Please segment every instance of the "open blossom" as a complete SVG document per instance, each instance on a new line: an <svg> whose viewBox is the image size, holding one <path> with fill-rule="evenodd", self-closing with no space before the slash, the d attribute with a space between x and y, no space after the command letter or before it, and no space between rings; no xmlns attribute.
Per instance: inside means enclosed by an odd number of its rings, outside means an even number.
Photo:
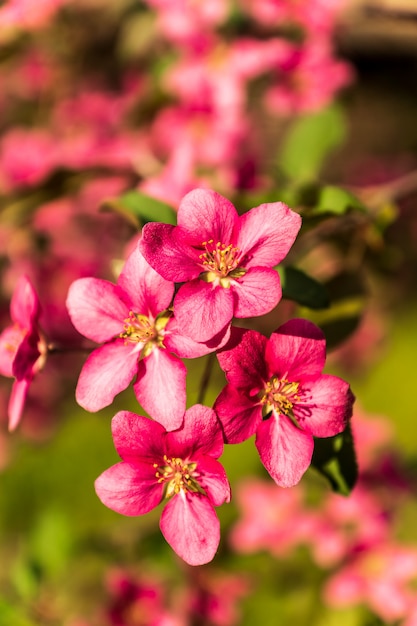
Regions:
<svg viewBox="0 0 417 626"><path fill-rule="evenodd" d="M13 323L0 334L0 374L15 378L9 403L8 411L9 417L9 429L14 430L20 421L29 387L35 375L43 366L46 358L47 348L46 343L39 330L40 303L37 295L30 281L26 276L22 276L19 281L13 294L10 307L11 318Z"/></svg>
<svg viewBox="0 0 417 626"><path fill-rule="evenodd" d="M76 280L70 287L67 300L67 306L72 321L77 330L86 337L103 345L92 352L82 369L76 389L76 401L84 408L90 411L97 411L111 404L116 394L124 390L135 376L134 390L139 403L156 419L170 430L180 427L186 404L186 366L173 352L184 358L192 358L206 354L216 348L196 343L182 336L169 308L174 292L174 285L154 272L137 249L127 259L116 285L106 280L87 277Z"/></svg>
<svg viewBox="0 0 417 626"><path fill-rule="evenodd" d="M187 329L189 336L196 341L205 342L228 329L233 316L242 318L262 315L272 310L278 303L281 297L281 288L278 274L273 267L282 261L292 246L301 224L301 217L281 202L263 204L240 216L231 202L212 190L196 189L185 196L178 207L177 226L158 223L149 223L144 226L140 249L147 260L161 276L168 280L186 283L179 288L174 300L175 315L180 326Z"/></svg>
<svg viewBox="0 0 417 626"><path fill-rule="evenodd" d="M278 485L288 487L295 485L310 465L314 444L313 437L328 437L336 435L343 431L352 413L353 395L347 382L335 376L322 374L326 356L326 343L322 331L311 322L301 319L292 319L273 332L269 339L256 331L235 329L232 347L218 353L218 359L229 383L222 391L217 399L214 407L223 425L227 443L239 443L256 433L256 446L263 464Z"/></svg>
<svg viewBox="0 0 417 626"><path fill-rule="evenodd" d="M138 516L151 511L162 501L167 501L160 520L160 528L166 540L180 557L191 565L201 565L213 560L220 541L220 524L214 508L230 500L230 487L223 467L217 460L223 452L223 438L221 428L216 415L212 409L201 405L195 405L186 411L181 428L169 433L157 422L126 411L119 412L112 420L112 430L115 448L123 461L106 470L95 482L96 491L101 501L112 510L127 516Z"/></svg>

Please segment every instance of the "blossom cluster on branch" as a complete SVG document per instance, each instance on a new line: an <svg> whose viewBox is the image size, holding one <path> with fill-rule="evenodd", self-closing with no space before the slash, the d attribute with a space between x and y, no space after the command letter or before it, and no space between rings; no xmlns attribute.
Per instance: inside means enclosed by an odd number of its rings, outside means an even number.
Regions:
<svg viewBox="0 0 417 626"><path fill-rule="evenodd" d="M96 482L96 490L103 503L126 516L146 513L167 497L169 501L161 516L161 530L170 545L188 564L201 565L213 559L220 541L220 527L213 508L230 500L230 487L223 468L218 462L224 443L239 443L257 432L256 443L262 462L278 486L291 487L298 482L311 463L314 445L313 437L331 437L343 432L352 414L353 395L347 383L336 377L321 374L325 363L325 338L311 321L292 319L267 338L255 331L232 328L232 319L254 317L270 312L281 300L280 279L275 267L286 256L300 228L300 216L281 203L263 204L239 217L234 206L225 198L212 190L198 189L187 194L179 206L176 226L154 222L145 226L137 247L126 261L116 284L92 277L81 278L71 285L67 300L68 311L75 328L90 340L103 344L92 352L82 369L76 392L77 401L86 409L94 412L108 405L135 377L134 390L138 401L155 421L127 412L118 413L113 420L113 438L122 462L104 473ZM12 301L13 325L0 335L0 352L4 372L16 376L15 388L23 382L25 391L36 371L41 353L37 311L38 303L29 282L25 278L23 295L21 287ZM218 360L229 381L212 409L197 404L186 411L186 368L181 358L198 357L217 350ZM14 392L11 403L10 422L12 429L17 425Z"/></svg>

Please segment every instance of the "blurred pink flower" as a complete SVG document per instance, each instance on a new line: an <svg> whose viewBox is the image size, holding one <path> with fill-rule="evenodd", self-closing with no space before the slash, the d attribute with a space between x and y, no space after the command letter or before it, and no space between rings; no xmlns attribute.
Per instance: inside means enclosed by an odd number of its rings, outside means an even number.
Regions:
<svg viewBox="0 0 417 626"><path fill-rule="evenodd" d="M106 622L113 626L131 626L142 624L149 626L185 626L183 622L165 609L165 590L162 583L150 580L148 575L146 582L124 570L111 570L107 576L107 587L111 597L109 607L105 610Z"/></svg>
<svg viewBox="0 0 417 626"><path fill-rule="evenodd" d="M0 38L1 36L1 30L7 28L26 29L30 30L40 28L53 18L54 14L69 0L36 0L36 3L31 0L8 0L0 9Z"/></svg>
<svg viewBox="0 0 417 626"><path fill-rule="evenodd" d="M330 103L334 98L336 92L353 81L353 71L350 65L343 61L335 59L329 44L326 40L312 39L299 48L294 47L293 54L287 58L286 62L276 68L278 72L275 81L266 92L266 102L270 110L276 114L296 114L316 111Z"/></svg>
<svg viewBox="0 0 417 626"><path fill-rule="evenodd" d="M175 552L190 565L202 565L214 559L220 540L220 525L214 507L230 501L230 488L224 469L217 460L223 451L223 439L220 425L213 410L196 404L185 412L183 423L180 429L168 433L159 423L129 412L120 412L112 419L112 431L116 449L123 461L105 471L96 481L95 485L98 496L105 505L123 515L134 516L145 514L154 508L164 499L169 499L161 515L160 526L162 533Z"/></svg>
<svg viewBox="0 0 417 626"><path fill-rule="evenodd" d="M157 26L162 35L178 47L183 46L198 50L203 49L210 44L211 31L220 25L225 19L230 9L228 0L213 0L209 2L189 0L146 0L146 3L154 9L157 15Z"/></svg>
<svg viewBox="0 0 417 626"><path fill-rule="evenodd" d="M413 547L400 546L393 543L378 545L351 558L348 563L331 576L324 588L324 600L330 607L346 607L361 603L365 604L384 621L389 622L405 618L415 604L415 586L417 579L417 550Z"/></svg>
<svg viewBox="0 0 417 626"><path fill-rule="evenodd" d="M237 604L240 599L248 593L249 589L249 583L242 575L236 574L226 574L218 572L211 572L199 571L190 585L188 602L190 606L191 619L190 623L194 624L210 624L214 626L234 626L240 623L240 617Z"/></svg>
<svg viewBox="0 0 417 626"><path fill-rule="evenodd" d="M263 480L253 478L243 482L238 486L236 494L240 515L238 520L232 530L230 538L233 548L239 553L252 553L256 551L266 550L277 557L288 556L297 545L308 542L315 534L311 532L314 527L314 515L306 506L304 500L304 491L300 484L290 489L280 489L273 483L268 483Z"/></svg>
<svg viewBox="0 0 417 626"><path fill-rule="evenodd" d="M26 129L15 127L3 135L0 145L0 185L8 192L18 188L35 186L42 182L50 175L57 165L57 147L56 140L49 132L38 129Z"/></svg>
<svg viewBox="0 0 417 626"><path fill-rule="evenodd" d="M22 276L17 284L11 300L10 313L13 324L5 329L0 336L0 374L15 378L8 407L9 421L9 430L14 430L20 421L29 387L35 375L43 366L46 360L47 346L39 328L40 305L38 297L32 285L26 276Z"/></svg>
<svg viewBox="0 0 417 626"><path fill-rule="evenodd" d="M272 334L269 340L257 331L234 329L230 347L218 352L218 361L225 372L228 383L217 399L214 406L222 423L227 443L240 443L256 433L256 444L262 463L279 486L289 487L295 485L310 465L314 444L313 437L330 437L342 432L351 416L354 397L347 383L338 377L322 373L326 357L326 342L322 331L311 322L301 319L293 319L284 324Z"/></svg>

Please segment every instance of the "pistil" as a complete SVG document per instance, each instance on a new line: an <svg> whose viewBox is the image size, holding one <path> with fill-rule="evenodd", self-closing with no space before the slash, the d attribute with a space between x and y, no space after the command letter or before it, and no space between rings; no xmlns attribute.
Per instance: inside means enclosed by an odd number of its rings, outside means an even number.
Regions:
<svg viewBox="0 0 417 626"><path fill-rule="evenodd" d="M199 492L204 494L205 492L198 482L199 473L197 471L197 463L185 461L177 457L169 458L165 454L163 458L164 464L160 466L156 463L152 464L156 470L155 475L159 484L163 482L166 486L165 497L169 498L174 495L178 494L182 491L189 491L194 493Z"/></svg>
<svg viewBox="0 0 417 626"><path fill-rule="evenodd" d="M294 413L293 409L295 404L300 401L299 386L299 382L291 382L284 378L281 379L274 375L266 384L263 391L260 394L260 399L263 406L263 411L264 417L272 411L279 414L289 416L295 423Z"/></svg>
<svg viewBox="0 0 417 626"><path fill-rule="evenodd" d="M213 238L200 244L205 251L199 255L200 262L205 271L200 277L207 282L216 282L223 287L230 287L231 281L244 275L247 269L238 266L241 259L241 253L238 247L220 242L214 243Z"/></svg>

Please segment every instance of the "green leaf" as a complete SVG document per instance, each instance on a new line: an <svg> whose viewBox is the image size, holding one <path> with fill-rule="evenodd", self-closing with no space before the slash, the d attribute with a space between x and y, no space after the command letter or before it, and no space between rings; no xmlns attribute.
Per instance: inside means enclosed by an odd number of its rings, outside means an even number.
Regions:
<svg viewBox="0 0 417 626"><path fill-rule="evenodd" d="M299 118L292 125L287 135L279 158L278 165L282 171L288 178L300 183L317 179L326 158L330 155L331 151L342 143L346 135L346 126L344 114L341 109L336 106L332 106L317 113Z"/></svg>
<svg viewBox="0 0 417 626"><path fill-rule="evenodd" d="M327 309L317 310L301 309L299 313L301 317L306 317L322 328L326 338L327 349L331 349L336 347L351 336L358 327L361 321L366 302L367 292L362 275L358 272L352 272L342 271L322 285L329 295L330 305Z"/></svg>
<svg viewBox="0 0 417 626"><path fill-rule="evenodd" d="M125 193L117 198L106 200L103 204L103 209L112 210L123 215L136 226L139 227L150 221L166 223L176 225L176 213L173 207L157 199L136 190L132 190Z"/></svg>
<svg viewBox="0 0 417 626"><path fill-rule="evenodd" d="M329 296L325 287L320 283L302 271L292 267L279 266L278 271L280 275L282 287L282 293L284 298L292 300L303 306L313 309L320 309L327 308L330 303Z"/></svg>
<svg viewBox="0 0 417 626"><path fill-rule="evenodd" d="M366 212L366 208L359 199L350 192L339 187L328 185L330 186L324 186L320 191L317 205L312 212L312 214L330 213L338 215L344 215L349 209L354 209L362 212Z"/></svg>
<svg viewBox="0 0 417 626"><path fill-rule="evenodd" d="M329 481L333 491L342 495L348 496L356 483L358 472L354 443L350 425L349 423L344 432L334 437L326 438L319 438L315 439L315 445L311 465Z"/></svg>

